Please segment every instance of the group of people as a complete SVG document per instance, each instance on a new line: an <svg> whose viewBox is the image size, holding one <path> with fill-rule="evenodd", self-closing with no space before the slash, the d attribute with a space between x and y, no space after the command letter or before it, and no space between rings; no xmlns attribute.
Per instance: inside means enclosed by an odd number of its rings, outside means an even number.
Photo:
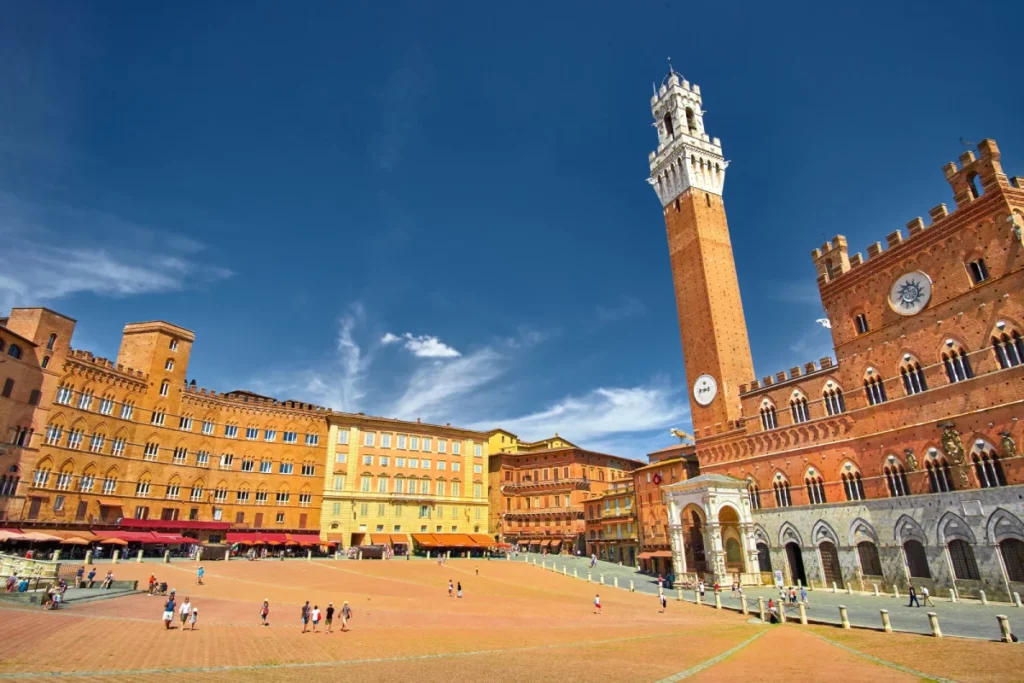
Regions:
<svg viewBox="0 0 1024 683"><path fill-rule="evenodd" d="M448 596L451 597L463 598L463 590L461 585L461 581L457 583L457 594L455 594L455 585L451 579L449 579L448 586ZM477 568L477 574L480 572Z"/></svg>
<svg viewBox="0 0 1024 683"><path fill-rule="evenodd" d="M322 618L324 622L325 633L333 633L333 621L336 610L332 602L328 603L326 610L322 613L318 605L310 606L310 602L306 601L301 610L302 633L306 633L311 622L312 624L312 632L315 633ZM347 631L347 623L352 617L352 611L348 602L344 601L340 611L341 621L341 631ZM260 613L263 626L268 625L267 618L269 611L269 600L264 600Z"/></svg>
<svg viewBox="0 0 1024 683"><path fill-rule="evenodd" d="M176 601L176 593L175 589L171 589L164 607L162 619L165 624L165 630L170 630L174 628L172 625L176 612L178 614L182 631L188 630L193 631L195 630L198 617L198 608L192 604L190 599L187 595L179 607ZM186 630L186 625L190 626Z"/></svg>
<svg viewBox="0 0 1024 683"><path fill-rule="evenodd" d="M80 566L76 571L75 578L75 588L93 588L95 583L96 571L95 567L90 566L87 575L84 566ZM112 570L108 570L101 584L101 588L106 589L110 589L115 579Z"/></svg>
<svg viewBox="0 0 1024 683"><path fill-rule="evenodd" d="M908 607L917 606L919 609L922 605L922 600L924 605L929 606L934 606L934 604L931 600L929 590L926 585L921 587L921 599L919 600L917 592L914 585L910 583L909 588L909 600Z"/></svg>

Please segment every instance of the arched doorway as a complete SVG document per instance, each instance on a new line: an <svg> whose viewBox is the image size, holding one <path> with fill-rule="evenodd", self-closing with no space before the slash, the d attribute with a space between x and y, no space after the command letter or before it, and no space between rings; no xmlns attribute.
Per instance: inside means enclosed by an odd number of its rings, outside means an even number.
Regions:
<svg viewBox="0 0 1024 683"><path fill-rule="evenodd" d="M835 545L830 541L823 541L819 546L819 550L826 587L830 586L834 583L840 588L844 586L838 552Z"/></svg>
<svg viewBox="0 0 1024 683"><path fill-rule="evenodd" d="M792 581L806 586L807 582L806 575L802 558L802 553L799 545L795 542L790 542L785 545L787 559L790 569Z"/></svg>
<svg viewBox="0 0 1024 683"><path fill-rule="evenodd" d="M739 516L734 507L724 506L720 509L718 517L725 553L726 571L731 574L746 572L739 527Z"/></svg>
<svg viewBox="0 0 1024 683"><path fill-rule="evenodd" d="M773 571L772 566L769 546L764 543L757 543L756 547L758 552L759 571L770 573Z"/></svg>
<svg viewBox="0 0 1024 683"><path fill-rule="evenodd" d="M686 566L690 572L701 573L707 572L704 539L704 524L700 511L692 507L689 507L682 512L682 521L685 549Z"/></svg>

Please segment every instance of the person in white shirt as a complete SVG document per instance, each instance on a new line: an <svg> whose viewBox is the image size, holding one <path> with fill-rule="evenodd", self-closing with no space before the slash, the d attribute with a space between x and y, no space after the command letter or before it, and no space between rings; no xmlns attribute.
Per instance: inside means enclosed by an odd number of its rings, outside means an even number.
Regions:
<svg viewBox="0 0 1024 683"><path fill-rule="evenodd" d="M318 606L314 606L312 613L312 617L313 631L315 634L321 616L321 612Z"/></svg>
<svg viewBox="0 0 1024 683"><path fill-rule="evenodd" d="M186 596L180 607L179 611L181 627L182 632L184 632L186 623L191 613L192 609L190 598Z"/></svg>

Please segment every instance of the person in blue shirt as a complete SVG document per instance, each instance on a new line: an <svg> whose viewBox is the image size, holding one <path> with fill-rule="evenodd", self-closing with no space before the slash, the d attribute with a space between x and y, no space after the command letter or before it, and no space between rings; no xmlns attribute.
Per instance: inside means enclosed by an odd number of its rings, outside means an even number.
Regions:
<svg viewBox="0 0 1024 683"><path fill-rule="evenodd" d="M200 566L197 571L197 584L202 585L203 585L204 570L202 566Z"/></svg>

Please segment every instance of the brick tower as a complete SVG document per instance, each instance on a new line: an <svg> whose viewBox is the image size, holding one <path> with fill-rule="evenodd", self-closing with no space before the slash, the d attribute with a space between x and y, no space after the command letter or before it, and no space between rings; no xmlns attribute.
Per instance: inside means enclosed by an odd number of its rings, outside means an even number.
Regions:
<svg viewBox="0 0 1024 683"><path fill-rule="evenodd" d="M741 418L739 386L755 377L722 194L726 167L719 139L705 135L700 89L671 70L650 101L659 137L658 149L649 156L651 174L650 181L663 205L687 377L691 385L692 420L697 436L705 435L705 430Z"/></svg>

